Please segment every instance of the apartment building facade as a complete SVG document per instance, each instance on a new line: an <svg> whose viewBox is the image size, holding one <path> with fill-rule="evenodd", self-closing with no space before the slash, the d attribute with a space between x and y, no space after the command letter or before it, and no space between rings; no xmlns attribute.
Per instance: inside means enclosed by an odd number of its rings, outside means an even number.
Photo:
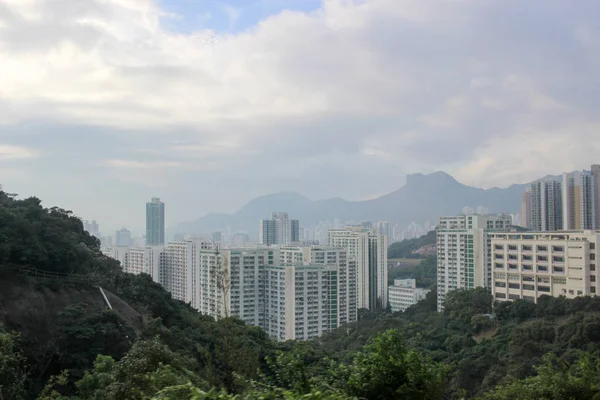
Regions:
<svg viewBox="0 0 600 400"><path fill-rule="evenodd" d="M512 227L512 219L510 215L503 214L497 215L488 215L471 214L457 216L441 217L436 231L437 235L437 269L438 311L442 311L447 292L458 289L471 289L477 287L490 287L492 283L491 240L489 234L495 232L509 232Z"/></svg>
<svg viewBox="0 0 600 400"><path fill-rule="evenodd" d="M340 325L343 324L356 321L358 312L357 299L357 263L348 256L348 250L343 247L338 247L315 245L310 246L284 246L280 248L280 265L290 266L321 265L337 267L337 312Z"/></svg>
<svg viewBox="0 0 600 400"><path fill-rule="evenodd" d="M596 222L595 229L600 229L600 164L595 164L591 166L591 174L596 186L596 212L595 210Z"/></svg>
<svg viewBox="0 0 600 400"><path fill-rule="evenodd" d="M388 297L389 304L392 312L404 311L411 306L416 304L421 300L425 299L430 290L416 287L416 279L394 279L394 285L388 287L389 292Z"/></svg>
<svg viewBox="0 0 600 400"><path fill-rule="evenodd" d="M118 246L106 250L104 254L120 262L121 265L124 272L135 274L145 273L151 276L155 282L160 282L160 265L161 255L163 254L164 248L160 246L150 246L137 248L124 246Z"/></svg>
<svg viewBox="0 0 600 400"><path fill-rule="evenodd" d="M359 226L347 226L346 228L329 230L329 246L347 248L349 260L356 262L357 280L357 307L373 310L387 307L388 284L387 255L388 239L386 235L375 233L372 229Z"/></svg>
<svg viewBox="0 0 600 400"><path fill-rule="evenodd" d="M222 250L210 243L199 240L189 240L181 242L173 242L164 247L130 248L115 248L110 255L120 261L125 271L133 273L149 273L172 294L173 298L186 302L204 314L219 318L231 316L239 318L249 324L262 327L275 340L308 340L357 319L356 282L356 262L349 259L347 248L324 246L263 246L226 249Z"/></svg>
<svg viewBox="0 0 600 400"><path fill-rule="evenodd" d="M523 299L535 302L542 295L573 297L588 295L598 295L600 276L597 266L600 243L600 231L581 230L577 231L549 232L499 233L490 235L493 251L493 282L492 291L495 301L506 301Z"/></svg>
<svg viewBox="0 0 600 400"><path fill-rule="evenodd" d="M522 226L535 231L553 231L562 229L563 225L562 188L561 182L549 179L543 179L531 183L527 187L523 195L521 211L523 222Z"/></svg>
<svg viewBox="0 0 600 400"><path fill-rule="evenodd" d="M600 228L597 224L598 220L598 186L597 188L598 176L594 175L599 172L595 167L596 172L588 171L578 171L563 174L562 186L563 230L594 230Z"/></svg>
<svg viewBox="0 0 600 400"><path fill-rule="evenodd" d="M271 219L265 219L260 221L259 238L259 242L264 245L282 245L299 242L300 238L300 232L299 221L294 219L290 219L287 213L283 212L274 212Z"/></svg>

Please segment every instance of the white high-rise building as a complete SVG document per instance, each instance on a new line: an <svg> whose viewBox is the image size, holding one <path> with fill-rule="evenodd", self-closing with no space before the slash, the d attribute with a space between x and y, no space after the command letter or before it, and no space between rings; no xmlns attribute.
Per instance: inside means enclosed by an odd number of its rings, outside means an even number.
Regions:
<svg viewBox="0 0 600 400"><path fill-rule="evenodd" d="M591 173L593 178L595 182L596 191L595 198L596 208L595 212L596 218L596 229L600 229L600 164L595 164L591 166Z"/></svg>
<svg viewBox="0 0 600 400"><path fill-rule="evenodd" d="M213 243L197 239L191 239L181 242L172 242L168 243L160 257L160 263L159 282L172 294L173 298L189 303L194 307L197 308L199 294L201 290L199 283L199 255L201 250L213 249Z"/></svg>
<svg viewBox="0 0 600 400"><path fill-rule="evenodd" d="M329 230L329 246L348 248L349 259L357 263L357 308L364 308L372 310L387 307L388 283L387 257L388 239L386 235L375 233L370 229L359 226L347 226L346 228Z"/></svg>
<svg viewBox="0 0 600 400"><path fill-rule="evenodd" d="M346 323L356 321L357 312L355 298L355 264L348 261L346 249L335 249L321 246L305 247L260 247L222 250L194 247L192 242L171 244L164 258L164 273L172 275L163 277L166 287L172 291L174 297L187 302L204 314L219 318L230 316L237 317L252 325L262 326L272 338L279 340L297 339L302 340L310 339ZM195 266L196 271L190 271L189 265Z"/></svg>
<svg viewBox="0 0 600 400"><path fill-rule="evenodd" d="M268 245L279 244L283 245L292 243L299 242L300 238L299 233L299 221L297 220L289 219L288 213L282 212L273 212L271 220L261 220L259 234L259 242L264 245Z"/></svg>
<svg viewBox="0 0 600 400"><path fill-rule="evenodd" d="M338 247L314 245L312 246L289 246L280 248L280 264L287 266L296 266L319 265L332 266L337 268L337 294L336 296L338 321L340 325L358 320L357 319L357 262L348 258L348 249L343 247Z"/></svg>
<svg viewBox="0 0 600 400"><path fill-rule="evenodd" d="M522 226L535 231L553 231L562 229L563 225L562 188L562 183L554 180L543 179L531 183L527 186L525 194L522 197L522 202L527 202L527 204L522 204L522 213L526 215L527 219Z"/></svg>
<svg viewBox="0 0 600 400"><path fill-rule="evenodd" d="M443 305L447 292L458 289L469 289L477 287L491 287L491 240L488 233L497 232L506 232L511 230L511 217L507 215L479 215L473 214L448 217L441 217L437 229L437 273L438 311L443 310Z"/></svg>
<svg viewBox="0 0 600 400"><path fill-rule="evenodd" d="M492 293L496 301L505 301L521 299L537 302L540 295L563 296L570 298L586 295L599 295L600 271L597 267L600 253L600 231L583 230L585 231L541 232L522 232L498 233L490 235L493 248L493 282Z"/></svg>
<svg viewBox="0 0 600 400"><path fill-rule="evenodd" d="M155 282L160 282L160 275L161 257L164 253L164 248L161 246L134 247L120 246L107 249L104 254L120 262L124 272L134 274L146 273L152 277Z"/></svg>
<svg viewBox="0 0 600 400"><path fill-rule="evenodd" d="M308 264L291 266L275 265L266 266L260 282L264 285L264 293L261 298L264 310L261 326L272 338L280 341L292 339L301 340L309 340L319 336L340 326L338 314L338 269L335 265Z"/></svg>
<svg viewBox="0 0 600 400"><path fill-rule="evenodd" d="M149 247L141 248L115 247L108 255L120 261L125 271L133 273L147 272L177 299L186 302L204 314L219 318L231 316L241 319L251 325L261 326L275 340L308 340L357 319L357 292L356 261L348 259L348 249L325 246L268 246L226 249L222 250L210 243L197 239L170 243L164 247Z"/></svg>
<svg viewBox="0 0 600 400"><path fill-rule="evenodd" d="M575 172L563 174L562 188L563 226L563 230L567 230L598 229L597 222L598 197L597 178L592 171L575 171Z"/></svg>

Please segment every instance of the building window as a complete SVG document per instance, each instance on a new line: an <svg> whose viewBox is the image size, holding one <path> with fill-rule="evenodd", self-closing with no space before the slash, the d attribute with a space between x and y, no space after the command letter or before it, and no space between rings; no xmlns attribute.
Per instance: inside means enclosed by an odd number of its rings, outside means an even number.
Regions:
<svg viewBox="0 0 600 400"><path fill-rule="evenodd" d="M506 294L504 293L496 293L496 297L499 298L505 299L506 298Z"/></svg>
<svg viewBox="0 0 600 400"><path fill-rule="evenodd" d="M590 260L595 260L595 255L596 254L592 253L590 255Z"/></svg>
<svg viewBox="0 0 600 400"><path fill-rule="evenodd" d="M590 277L590 281L592 282L596 282L596 277L595 275L591 275Z"/></svg>
<svg viewBox="0 0 600 400"><path fill-rule="evenodd" d="M520 284L518 283L511 283L513 282L509 283L509 288L512 289L520 289Z"/></svg>

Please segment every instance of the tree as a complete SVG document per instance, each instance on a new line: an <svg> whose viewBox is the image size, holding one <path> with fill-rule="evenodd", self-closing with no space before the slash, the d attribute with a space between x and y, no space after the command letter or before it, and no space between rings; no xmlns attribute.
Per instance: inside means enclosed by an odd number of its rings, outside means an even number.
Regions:
<svg viewBox="0 0 600 400"><path fill-rule="evenodd" d="M18 341L18 334L6 333L0 325L0 400L16 400L23 399L25 394L25 383L27 376L25 366L25 359L22 355Z"/></svg>
<svg viewBox="0 0 600 400"><path fill-rule="evenodd" d="M55 365L55 369L61 370L66 369L70 370L70 377L76 380L82 377L85 371L91 367L98 354L103 354L118 358L122 357L132 346L135 336L134 330L125 325L118 315L113 310L90 311L86 304L79 303L66 307L60 314L57 322L59 326L58 349L58 358L59 364Z"/></svg>
<svg viewBox="0 0 600 400"><path fill-rule="evenodd" d="M571 364L559 359L556 355L549 353L544 356L541 364L536 369L539 375L521 380L514 380L483 396L485 400L535 400L539 399L552 400L574 399L581 400L600 400L600 358L583 353L577 361Z"/></svg>
<svg viewBox="0 0 600 400"><path fill-rule="evenodd" d="M195 366L191 359L174 353L157 339L136 342L130 351L118 363L110 357L99 355L94 363L94 368L91 372L87 372L81 380L76 383L79 396L82 400L95 400L146 399L155 395L161 390L167 387L191 383L195 385L202 384L201 380L190 370Z"/></svg>
<svg viewBox="0 0 600 400"><path fill-rule="evenodd" d="M339 365L333 369L332 374L333 380L331 385L345 391L348 395L371 400L398 399L441 399L444 395L444 380L446 372L442 366L414 351L407 351L400 334L397 330L388 330L370 341L365 347L364 351L357 354L350 365Z"/></svg>

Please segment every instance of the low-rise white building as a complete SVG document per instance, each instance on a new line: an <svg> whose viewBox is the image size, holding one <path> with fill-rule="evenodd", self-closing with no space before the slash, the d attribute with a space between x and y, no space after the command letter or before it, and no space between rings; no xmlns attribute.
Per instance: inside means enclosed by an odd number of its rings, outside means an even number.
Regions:
<svg viewBox="0 0 600 400"><path fill-rule="evenodd" d="M394 285L388 287L388 299L390 306L392 312L405 311L406 309L424 299L431 290L416 287L416 279L394 279Z"/></svg>
<svg viewBox="0 0 600 400"><path fill-rule="evenodd" d="M586 295L598 295L600 278L597 266L600 241L600 231L584 230L580 231L548 232L497 233L490 236L493 250L493 281L492 292L495 300L500 301L523 299L537 302L538 297L542 295L574 297Z"/></svg>

